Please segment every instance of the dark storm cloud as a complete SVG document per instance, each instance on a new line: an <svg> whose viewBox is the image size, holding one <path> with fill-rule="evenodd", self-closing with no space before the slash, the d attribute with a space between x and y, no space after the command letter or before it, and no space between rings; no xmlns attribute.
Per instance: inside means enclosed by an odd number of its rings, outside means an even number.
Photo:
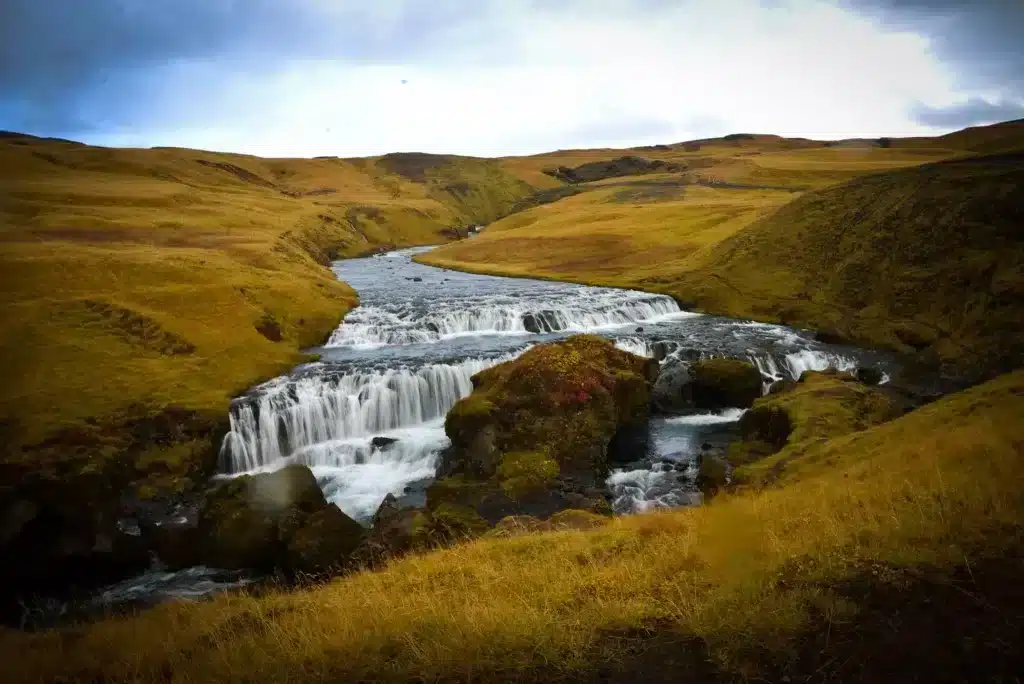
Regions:
<svg viewBox="0 0 1024 684"><path fill-rule="evenodd" d="M5 122L23 123L38 129L79 128L88 124L80 114L80 100L100 84L125 81L125 99L139 93L129 91L139 80L125 77L172 61L235 58L248 64L270 64L285 58L330 58L351 61L391 62L407 58L426 48L442 28L473 10L473 4L447 2L374 4L348 0L1 0L0 5L0 114ZM394 8L394 12L374 18L374 11L386 6Z"/></svg>
<svg viewBox="0 0 1024 684"><path fill-rule="evenodd" d="M987 124L1017 119L1024 119L1024 104L1005 101L992 103L980 98L971 98L965 103L945 108L934 108L919 104L912 111L912 115L920 124L938 128L962 128L974 125Z"/></svg>
<svg viewBox="0 0 1024 684"><path fill-rule="evenodd" d="M953 69L957 77L959 86L965 90L996 90L1006 97L1024 99L1024 0L843 0L847 6L876 19L889 27L915 31L931 39L934 55Z"/></svg>

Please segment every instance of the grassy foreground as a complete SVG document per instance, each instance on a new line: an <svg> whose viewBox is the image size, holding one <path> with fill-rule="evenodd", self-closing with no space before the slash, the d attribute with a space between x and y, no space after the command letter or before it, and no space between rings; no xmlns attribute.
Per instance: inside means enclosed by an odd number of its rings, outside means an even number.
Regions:
<svg viewBox="0 0 1024 684"><path fill-rule="evenodd" d="M395 562L381 572L354 575L304 593L224 596L205 604L171 603L135 617L112 619L83 629L35 634L0 634L0 650L8 682L88 681L137 682L457 681L509 681L518 678L582 678L597 668L626 658L641 626L672 637L674 659L665 655L663 666L681 681L699 673L691 663L733 676L756 676L767 671L800 673L809 638L826 675L850 668L884 667L856 657L857 640L847 633L874 614L841 588L865 576L876 586L909 591L923 577L950 579L955 566L981 568L1008 549L1020 547L1024 499L1018 483L1024 444L1024 373L1020 371L941 400L891 422L806 447L775 488L716 498L707 507L617 519L602 528L486 539ZM913 635L894 632L884 629L897 646L913 644ZM968 593L981 605L994 599L976 585ZM867 644L880 657L888 641ZM902 663L911 672L922 663ZM815 641L828 630L832 640Z"/></svg>

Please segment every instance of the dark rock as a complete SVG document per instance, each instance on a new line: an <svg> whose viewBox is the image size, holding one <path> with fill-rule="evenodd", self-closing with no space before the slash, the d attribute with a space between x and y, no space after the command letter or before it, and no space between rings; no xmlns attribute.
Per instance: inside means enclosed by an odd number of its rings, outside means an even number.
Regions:
<svg viewBox="0 0 1024 684"><path fill-rule="evenodd" d="M664 413L676 413L684 411L692 407L692 377L687 363L678 362L668 363L662 368L652 391L652 405L658 411Z"/></svg>
<svg viewBox="0 0 1024 684"><path fill-rule="evenodd" d="M789 415L783 408L775 406L756 406L743 414L739 424L741 434L743 441L756 441L771 445L777 450L782 448L786 443L792 430L792 422Z"/></svg>
<svg viewBox="0 0 1024 684"><path fill-rule="evenodd" d="M371 446L376 449L381 450L387 449L398 441L398 439L381 436L376 436L371 439Z"/></svg>
<svg viewBox="0 0 1024 684"><path fill-rule="evenodd" d="M679 347L676 343L668 341L657 341L652 346L652 350L653 358L658 361L661 361L665 359L674 351Z"/></svg>
<svg viewBox="0 0 1024 684"><path fill-rule="evenodd" d="M769 386L767 394L770 395L775 395L789 391L796 387L797 382L789 379L783 379L774 382Z"/></svg>
<svg viewBox="0 0 1024 684"><path fill-rule="evenodd" d="M524 329L531 333L539 334L545 331L541 322L535 314L529 313L531 314L525 314L522 319Z"/></svg>
<svg viewBox="0 0 1024 684"><path fill-rule="evenodd" d="M713 447L709 442L706 442L702 443L701 448L703 451L707 451L712 449Z"/></svg>
<svg viewBox="0 0 1024 684"><path fill-rule="evenodd" d="M332 504L329 504L306 516L298 516L289 521L298 524L295 529L283 530L286 543L284 566L292 573L320 575L340 571L363 539L364 531L361 525Z"/></svg>
<svg viewBox="0 0 1024 684"><path fill-rule="evenodd" d="M272 473L238 477L221 484L208 494L199 516L198 529L200 555L206 565L228 569L283 570L287 572L319 573L338 568L362 538L362 527L332 504L327 503L310 469L303 465L293 464Z"/></svg>
<svg viewBox="0 0 1024 684"><path fill-rule="evenodd" d="M827 330L823 329L816 332L814 336L816 340L826 344L845 344L849 341L844 335L834 330Z"/></svg>
<svg viewBox="0 0 1024 684"><path fill-rule="evenodd" d="M412 280L414 282L423 282L423 278L421 277L413 277Z"/></svg>
<svg viewBox="0 0 1024 684"><path fill-rule="evenodd" d="M702 409L749 408L762 395L762 385L760 372L750 362L724 358L716 358L696 362L691 367L692 384L691 393L694 407Z"/></svg>
<svg viewBox="0 0 1024 684"><path fill-rule="evenodd" d="M883 378L883 374L879 369L871 367L858 367L855 372L856 379L866 385L875 386L879 384Z"/></svg>
<svg viewBox="0 0 1024 684"><path fill-rule="evenodd" d="M635 330L636 333L640 333L644 331L644 328L642 327L637 327Z"/></svg>

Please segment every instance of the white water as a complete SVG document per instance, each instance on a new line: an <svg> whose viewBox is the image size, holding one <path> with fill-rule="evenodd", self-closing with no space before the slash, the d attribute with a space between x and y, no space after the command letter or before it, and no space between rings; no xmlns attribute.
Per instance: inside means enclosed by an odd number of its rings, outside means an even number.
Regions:
<svg viewBox="0 0 1024 684"><path fill-rule="evenodd" d="M686 317L699 315L682 311L671 297L631 291L611 291L600 288L575 287L568 292L525 299L513 297L490 297L452 303L439 299L428 309L406 302L384 306L361 306L351 313L332 335L326 347L374 348L384 346L432 343L468 335L499 334L528 335L534 332L590 332L628 325L658 322L671 317Z"/></svg>
<svg viewBox="0 0 1024 684"><path fill-rule="evenodd" d="M457 400L472 392L471 376L481 370L513 358L518 354L508 354L492 359L469 359L453 364L432 364L414 371L405 368L383 371L353 372L338 376L279 377L257 388L252 396L236 402L230 417L231 429L221 447L221 469L228 473L240 473L264 467L298 452L329 443L341 443L352 438L369 437L401 428L419 425L444 416Z"/></svg>
<svg viewBox="0 0 1024 684"><path fill-rule="evenodd" d="M702 500L702 493L680 486L680 476L684 476L684 471L678 471L670 464L656 463L650 469L616 470L607 478L606 483L613 494L612 508L617 514L642 513L662 508L698 505ZM683 477L689 479L692 475Z"/></svg>
<svg viewBox="0 0 1024 684"><path fill-rule="evenodd" d="M681 416L677 416L664 419L666 423L677 425L709 425L733 423L738 421L746 411L746 409L730 408L718 412L695 414Z"/></svg>

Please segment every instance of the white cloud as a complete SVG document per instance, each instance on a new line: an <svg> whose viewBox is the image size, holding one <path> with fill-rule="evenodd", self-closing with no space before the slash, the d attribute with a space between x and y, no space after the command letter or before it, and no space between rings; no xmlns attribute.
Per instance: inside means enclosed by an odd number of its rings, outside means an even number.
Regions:
<svg viewBox="0 0 1024 684"><path fill-rule="evenodd" d="M755 0L586 3L576 0L554 10L539 2L490 3L488 8L447 29L415 63L362 63L350 60L282 61L256 73L239 63L214 60L166 66L154 81L153 98L121 122L121 130L94 137L91 142L121 145L175 145L277 156L362 155L411 150L486 155L523 154L560 148L641 145L736 132L759 132L822 138L930 133L908 116L916 102L939 108L958 101L950 74L928 54L928 41L912 33L886 32L860 16L817 0L776 1L770 9ZM400 38L399 13L377 15L374 30Z"/></svg>

